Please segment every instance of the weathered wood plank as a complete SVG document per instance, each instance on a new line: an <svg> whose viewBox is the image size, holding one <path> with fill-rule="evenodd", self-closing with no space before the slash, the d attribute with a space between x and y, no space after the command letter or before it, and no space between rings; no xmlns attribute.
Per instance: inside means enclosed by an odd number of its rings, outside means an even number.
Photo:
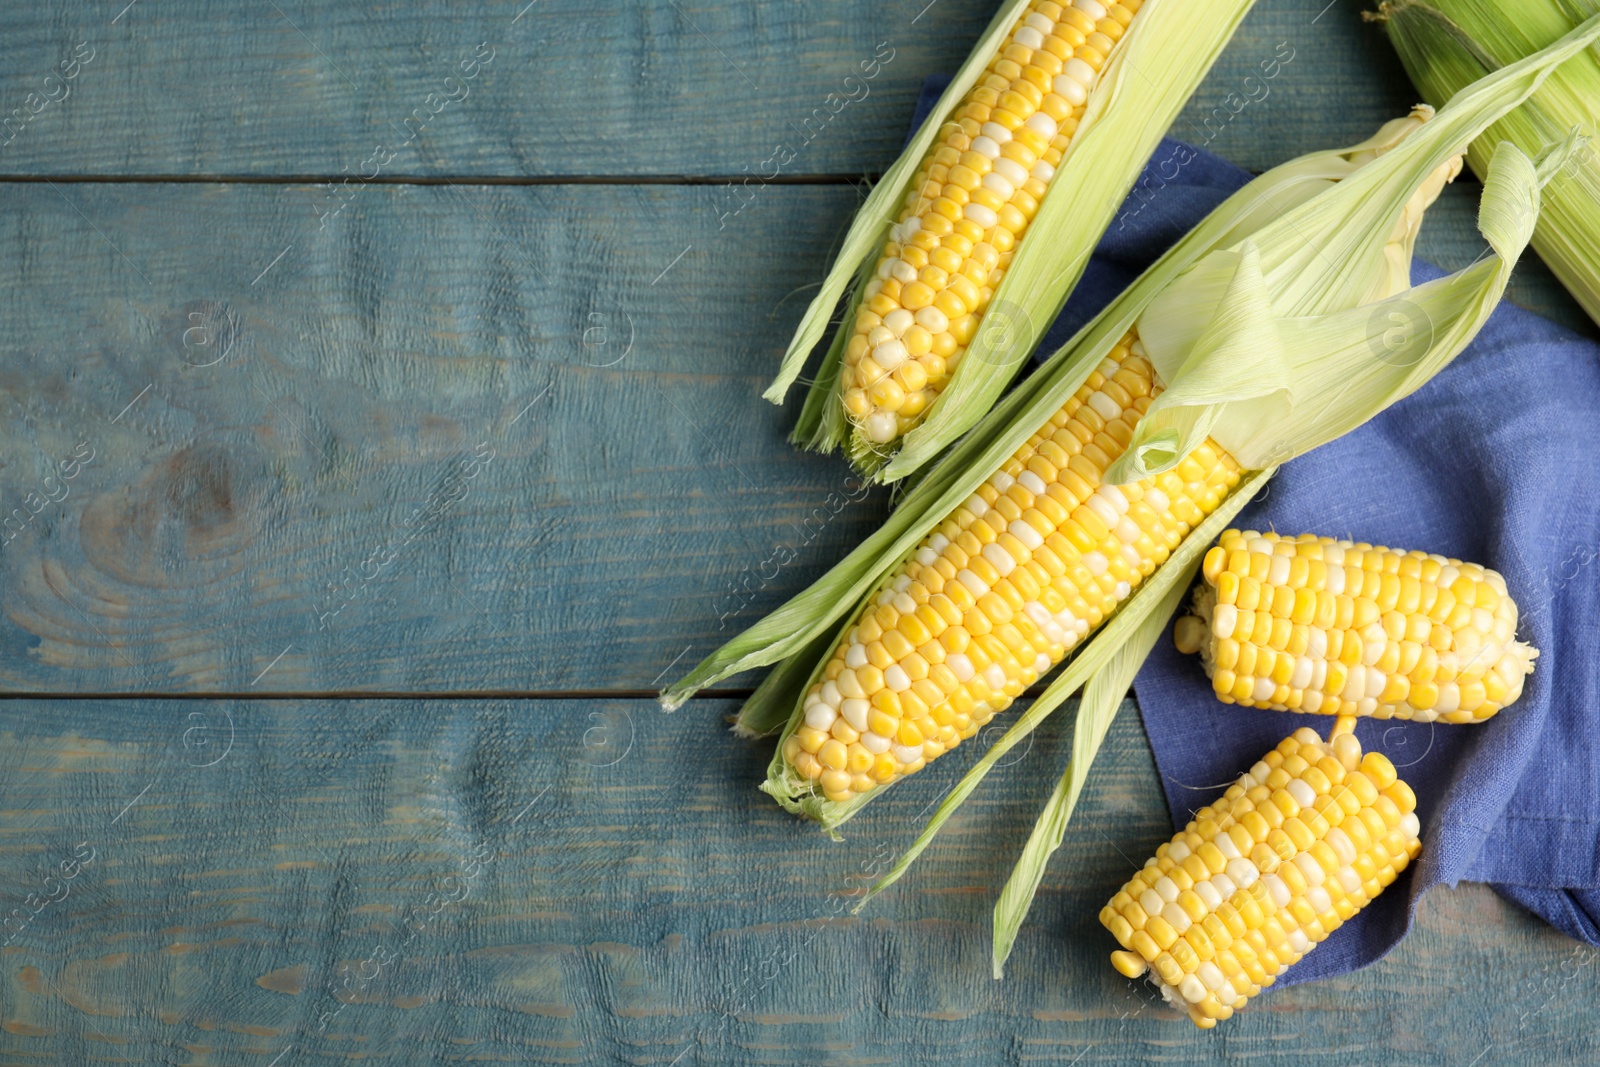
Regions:
<svg viewBox="0 0 1600 1067"><path fill-rule="evenodd" d="M713 190L653 187L503 189L389 186L370 189L321 233L300 221L306 186L24 186L13 186L0 209L0 227L19 251L0 264L0 302L8 327L0 497L14 535L0 550L6 592L0 677L7 688L88 691L192 689L318 691L358 686L392 690L646 688L692 639L708 645L725 613L769 607L862 537L882 505L846 506L862 493L837 460L795 454L782 440L790 416L757 397L801 302L786 296L811 281L853 194L843 189L776 188L741 216L742 230L718 233ZM800 557L781 576L758 567L780 540L794 541Z"/></svg>
<svg viewBox="0 0 1600 1067"><path fill-rule="evenodd" d="M1170 135L1203 146L1256 173L1304 153L1365 140L1383 121L1406 114L1418 98L1379 28L1361 20L1361 13L1374 5L1349 0L1259 0L1226 51L1173 126Z"/></svg>
<svg viewBox="0 0 1600 1067"><path fill-rule="evenodd" d="M1131 706L1120 716L1002 983L988 978L988 918L993 899L1063 756L1065 721L1048 723L1028 753L974 798L905 881L853 918L849 896L911 839L926 807L976 753L970 746L883 796L837 845L782 813L753 788L769 751L731 739L720 724L732 703L700 700L669 718L644 701L8 702L1 706L0 899L11 922L0 965L0 1063L318 1064L360 1058L392 1063L905 1063L917 1063L1338 1062L1429 1064L1591 1062L1600 1050L1588 1019L1600 982L1595 957L1476 888L1432 893L1418 931L1387 961L1341 980L1273 991L1218 1031L1206 1035L1111 970L1095 913L1129 868L1168 834L1149 756ZM31 915L28 893L65 896Z"/></svg>
<svg viewBox="0 0 1600 1067"><path fill-rule="evenodd" d="M674 660L680 669L808 583L879 521L885 500L863 496L838 459L795 454L782 439L792 413L757 398L854 195L842 188L773 188L726 229L717 228L714 189L658 187L372 187L321 232L300 220L308 186L51 186L12 184L0 206L0 232L15 253L0 260L0 314L7 325L0 446L0 688L44 692L638 690L652 688ZM1423 252L1465 263L1478 252L1464 188L1423 236Z"/></svg>
<svg viewBox="0 0 1600 1067"><path fill-rule="evenodd" d="M896 156L923 77L955 70L995 8L993 0L900 0L752 5L727 1L586 6L566 0L505 0L459 7L444 3L356 5L316 0L230 7L221 26L209 4L185 0L67 12L59 2L25 5L10 13L0 47L0 130L0 174L340 176L376 172L387 178L424 176L721 175L757 174L781 141L797 150L785 173L859 175L880 171ZM1357 3L1340 0L1261 0L1175 128L1256 170L1307 150L1360 139L1377 123L1405 110L1415 96L1378 30L1359 22ZM860 65L893 54L864 84ZM399 129L421 107L435 112L418 133L420 118ZM379 143L393 149L393 158L368 163ZM475 77L446 85L466 61Z"/></svg>
<svg viewBox="0 0 1600 1067"><path fill-rule="evenodd" d="M384 177L430 175L735 175L758 172L779 141L797 142L787 174L860 174L893 160L924 76L957 67L993 12L993 0L890 0L884 3L761 4L717 2L586 5L564 0L358 5L309 0L238 6L219 16L205 3L138 4L111 25L121 3L68 14L58 2L10 13L0 51L0 117L17 113L12 132L0 128L0 174L329 176L378 172ZM86 46L72 80L45 81L82 41ZM393 158L365 165L379 143L393 149Z"/></svg>

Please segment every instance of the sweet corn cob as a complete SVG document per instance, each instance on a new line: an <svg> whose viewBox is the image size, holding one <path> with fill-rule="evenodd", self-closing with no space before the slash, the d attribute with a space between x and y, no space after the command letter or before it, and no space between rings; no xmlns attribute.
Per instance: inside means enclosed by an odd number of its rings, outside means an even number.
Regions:
<svg viewBox="0 0 1600 1067"><path fill-rule="evenodd" d="M1101 484L1101 475L1127 445L1137 422L1161 387L1131 330L1063 407L963 504L934 529L845 637L804 699L804 720L781 746L784 759L829 800L843 802L916 771L976 732L1109 616L1241 479L1241 469L1209 440L1170 471L1123 487Z"/></svg>
<svg viewBox="0 0 1600 1067"><path fill-rule="evenodd" d="M873 444L885 445L907 432L938 395L960 361L981 319L1075 132L1091 91L1108 57L1143 1L1035 0L1022 13L986 73L943 127L912 182L856 317L839 380L840 399L857 433Z"/></svg>
<svg viewBox="0 0 1600 1067"><path fill-rule="evenodd" d="M1124 948L1110 955L1116 970L1132 979L1150 970L1165 999L1185 1009L1196 1025L1206 1029L1227 1018L1386 888L1421 850L1414 795L1383 754L1363 753L1346 717L1326 743L1308 728L1299 729L1248 771L1214 804L1204 808L1125 884L1098 916Z"/></svg>
<svg viewBox="0 0 1600 1067"><path fill-rule="evenodd" d="M1305 534L1295 539L1230 529L1207 554L1192 614L1179 620L1174 636L1181 651L1199 651L1217 696L1225 702L1278 710L1464 723L1483 721L1518 698L1538 651L1514 638L1519 611L1499 573L1442 556L1402 551Z"/></svg>
<svg viewBox="0 0 1600 1067"><path fill-rule="evenodd" d="M1575 5L1566 0L1382 0L1376 13L1366 12L1363 17L1381 22L1419 93L1432 102L1443 103L1469 83L1558 39L1595 10L1593 5ZM1600 323L1600 191L1600 158L1590 145L1577 152L1543 195L1541 211L1531 245L1592 319ZM1491 126L1471 144L1467 159L1481 177L1498 143L1506 141L1532 153L1578 129L1592 134L1597 96L1600 92L1600 56L1588 49L1563 63L1529 99Z"/></svg>

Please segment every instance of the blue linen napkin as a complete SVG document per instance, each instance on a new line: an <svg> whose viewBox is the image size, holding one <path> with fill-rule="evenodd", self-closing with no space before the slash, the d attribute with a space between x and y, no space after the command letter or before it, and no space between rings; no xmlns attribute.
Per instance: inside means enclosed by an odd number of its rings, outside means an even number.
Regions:
<svg viewBox="0 0 1600 1067"><path fill-rule="evenodd" d="M1380 959L1405 935L1421 895L1435 884L1480 880L1572 937L1600 946L1600 563L1600 451L1593 439L1600 417L1600 347L1530 312L1502 303L1472 344L1426 386L1359 429L1286 465L1234 522L1238 528L1327 535L1443 554L1500 570L1521 609L1518 636L1541 651L1521 700L1480 726L1361 721L1355 731L1364 748L1387 754L1417 794L1424 851L1393 886L1279 980L1287 985L1344 973ZM1134 688L1175 827L1295 729L1307 725L1326 736L1330 718L1241 708L1217 702L1196 656L1183 656L1164 638L1139 673ZM1083 278L1038 352L1048 355L1250 175L1208 152L1165 139L1100 243ZM949 79L933 78L924 86L913 127L921 123ZM1442 275L1435 266L1418 260L1412 272L1415 284Z"/></svg>

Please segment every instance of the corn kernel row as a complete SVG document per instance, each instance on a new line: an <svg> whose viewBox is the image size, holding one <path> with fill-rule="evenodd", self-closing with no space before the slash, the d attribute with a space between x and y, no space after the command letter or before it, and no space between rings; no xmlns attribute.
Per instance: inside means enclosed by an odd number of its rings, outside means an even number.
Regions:
<svg viewBox="0 0 1600 1067"><path fill-rule="evenodd" d="M1034 0L1017 20L1004 47L941 131L912 183L857 314L840 377L841 402L858 433L879 446L907 432L943 388L962 357L1077 128L1088 97L1110 53L1138 11L1142 0L1122 0L1108 5L1096 0Z"/></svg>

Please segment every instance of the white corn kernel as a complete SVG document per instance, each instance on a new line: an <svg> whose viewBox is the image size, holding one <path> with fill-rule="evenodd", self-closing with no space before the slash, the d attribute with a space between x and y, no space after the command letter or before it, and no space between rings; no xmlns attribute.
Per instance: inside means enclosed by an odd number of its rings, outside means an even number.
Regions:
<svg viewBox="0 0 1600 1067"><path fill-rule="evenodd" d="M1052 81L1052 90L1059 95L1075 108L1083 105L1087 99L1087 89L1086 84L1064 73L1054 77Z"/></svg>
<svg viewBox="0 0 1600 1067"><path fill-rule="evenodd" d="M981 554L994 568L1001 577L1009 576L1016 569L1017 561L997 542L992 542L982 547Z"/></svg>
<svg viewBox="0 0 1600 1067"><path fill-rule="evenodd" d="M983 676L990 689L999 692L1004 688L1008 680L1003 668L998 663L992 663L983 671Z"/></svg>
<svg viewBox="0 0 1600 1067"><path fill-rule="evenodd" d="M1018 163L1011 159L1003 157L994 161L993 172L1002 176L1014 187L1020 187L1028 180L1030 173Z"/></svg>
<svg viewBox="0 0 1600 1067"><path fill-rule="evenodd" d="M837 711L823 703L818 703L811 706L805 713L805 719L806 725L814 729L826 732L832 727L838 716Z"/></svg>
<svg viewBox="0 0 1600 1067"><path fill-rule="evenodd" d="M1089 65L1082 60L1075 57L1070 59L1064 64L1063 73L1086 89L1094 85L1096 78L1096 73Z"/></svg>
<svg viewBox="0 0 1600 1067"><path fill-rule="evenodd" d="M867 721L870 710L870 703L863 699L846 699L842 704L840 710L841 715L849 725L859 733L865 732L867 728Z"/></svg>
<svg viewBox="0 0 1600 1067"><path fill-rule="evenodd" d="M997 225L998 218L994 210L975 202L970 202L962 208L964 217L984 229L988 229Z"/></svg>
<svg viewBox="0 0 1600 1067"><path fill-rule="evenodd" d="M991 121L983 123L980 129L980 135L987 137L999 145L1003 145L1009 142L1013 136L1010 130L999 124Z"/></svg>
<svg viewBox="0 0 1600 1067"><path fill-rule="evenodd" d="M1253 862L1246 858L1230 861L1226 869L1226 873L1240 889L1247 889L1259 879L1260 872Z"/></svg>
<svg viewBox="0 0 1600 1067"><path fill-rule="evenodd" d="M997 194L1003 200L1009 200L1015 192L1014 185L997 172L992 171L983 177L981 184L986 188Z"/></svg>
<svg viewBox="0 0 1600 1067"><path fill-rule="evenodd" d="M883 317L883 325L897 337L901 337L915 322L914 313L904 308L896 308Z"/></svg>
<svg viewBox="0 0 1600 1067"><path fill-rule="evenodd" d="M948 317L938 308L932 305L928 305L918 310L915 314L916 323L922 326L932 334L937 336L947 331L949 327Z"/></svg>

